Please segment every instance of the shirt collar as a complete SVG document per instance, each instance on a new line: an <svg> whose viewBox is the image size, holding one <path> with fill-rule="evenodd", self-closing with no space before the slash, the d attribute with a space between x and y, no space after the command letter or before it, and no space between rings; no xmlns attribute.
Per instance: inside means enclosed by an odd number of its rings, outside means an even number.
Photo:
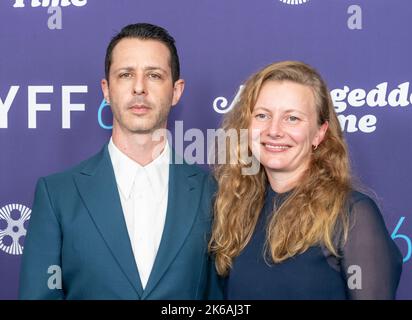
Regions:
<svg viewBox="0 0 412 320"><path fill-rule="evenodd" d="M111 137L108 147L108 149L115 175L117 184L122 195L127 199L129 198L137 174L144 171L147 175L154 193L155 194L162 194L168 187L168 178L170 159L170 148L167 141L164 148L160 155L151 162L145 166L143 166L131 159L116 147Z"/></svg>

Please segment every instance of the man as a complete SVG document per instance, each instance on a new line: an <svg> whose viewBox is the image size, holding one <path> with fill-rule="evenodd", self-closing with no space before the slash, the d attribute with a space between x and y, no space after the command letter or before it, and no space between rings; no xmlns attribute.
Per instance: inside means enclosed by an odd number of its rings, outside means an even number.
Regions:
<svg viewBox="0 0 412 320"><path fill-rule="evenodd" d="M158 130L165 130L170 108L178 103L184 88L184 81L180 79L179 62L173 38L162 28L148 24L135 24L124 27L111 41L106 51L105 78L102 82L104 97L111 107L113 115L113 128L111 140L99 153L70 170L40 179L37 185L31 220L25 243L20 282L20 298L27 299L221 299L219 282L207 250L211 220L211 202L214 186L208 175L196 167L185 164L172 164L175 155L165 139L154 138L153 134Z"/></svg>

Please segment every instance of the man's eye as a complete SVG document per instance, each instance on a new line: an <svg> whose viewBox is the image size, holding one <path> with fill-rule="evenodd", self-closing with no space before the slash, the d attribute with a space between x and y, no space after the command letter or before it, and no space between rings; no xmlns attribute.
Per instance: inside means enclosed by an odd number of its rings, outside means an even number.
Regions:
<svg viewBox="0 0 412 320"><path fill-rule="evenodd" d="M133 75L132 74L127 72L128 73L122 73L118 76L121 78L129 78Z"/></svg>
<svg viewBox="0 0 412 320"><path fill-rule="evenodd" d="M149 78L154 79L161 79L161 75L157 73L149 73Z"/></svg>

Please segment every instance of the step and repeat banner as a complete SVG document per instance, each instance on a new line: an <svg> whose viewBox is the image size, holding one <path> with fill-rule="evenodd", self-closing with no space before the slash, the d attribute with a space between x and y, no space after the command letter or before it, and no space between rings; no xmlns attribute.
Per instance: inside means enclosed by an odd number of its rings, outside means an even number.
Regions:
<svg viewBox="0 0 412 320"><path fill-rule="evenodd" d="M181 73L187 84L182 100L172 111L169 126L172 135L181 137L182 152L192 152L189 145L208 130L218 128L225 113L230 109L239 87L249 75L271 62L282 60L301 60L317 68L327 81L341 125L349 145L353 170L363 184L374 191L390 233L401 250L404 258L403 272L398 292L398 299L412 299L412 198L412 54L411 34L412 26L412 1L406 0L108 0L0 0L0 299L17 299L20 266L27 226L29 222L35 184L38 178L67 168L94 154L110 138L111 114L100 90L100 82L104 75L104 54L110 39L125 25L138 22L150 22L164 27L175 37L181 61ZM205 142L204 159L208 155Z"/></svg>

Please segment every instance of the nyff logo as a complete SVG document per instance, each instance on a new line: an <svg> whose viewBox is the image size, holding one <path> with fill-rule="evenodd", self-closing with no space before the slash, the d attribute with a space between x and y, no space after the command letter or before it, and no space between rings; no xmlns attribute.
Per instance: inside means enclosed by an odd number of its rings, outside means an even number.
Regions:
<svg viewBox="0 0 412 320"><path fill-rule="evenodd" d="M72 5L79 7L84 6L86 5L88 0L15 0L13 7L17 8L21 8L25 7L26 2L28 4L30 3L31 7L58 7L56 6L66 7Z"/></svg>

